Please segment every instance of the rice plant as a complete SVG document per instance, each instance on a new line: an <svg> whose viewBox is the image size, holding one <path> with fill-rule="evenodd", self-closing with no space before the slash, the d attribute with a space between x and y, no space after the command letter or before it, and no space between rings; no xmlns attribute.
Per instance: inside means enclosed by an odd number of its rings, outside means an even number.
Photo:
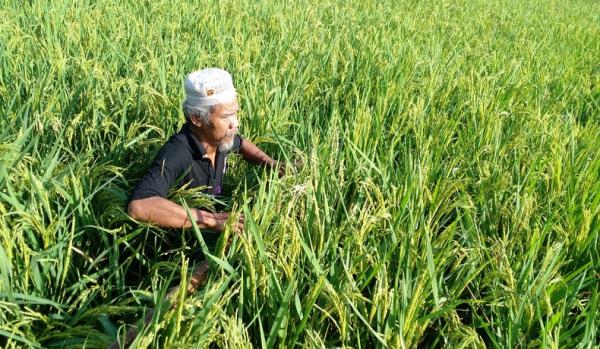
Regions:
<svg viewBox="0 0 600 349"><path fill-rule="evenodd" d="M600 4L594 1L466 0L448 1L200 1L5 1L0 8L0 348L104 347L121 340L131 325L140 327L132 346L140 348L189 347L338 347L369 348L462 347L598 347L600 255ZM171 192L171 198L189 207L221 208L245 214L247 225L241 236L189 230L170 231L132 221L125 213L127 197L164 141L182 125L183 76L191 71L212 65L232 73L241 104L241 133L276 158L290 163L302 159L302 166L281 178L232 158L226 184L231 199L219 203L192 191ZM187 281L195 266L205 259L211 264L208 281L193 294L180 287L173 308L164 299L171 288ZM146 326L140 322L151 308L155 310Z"/></svg>

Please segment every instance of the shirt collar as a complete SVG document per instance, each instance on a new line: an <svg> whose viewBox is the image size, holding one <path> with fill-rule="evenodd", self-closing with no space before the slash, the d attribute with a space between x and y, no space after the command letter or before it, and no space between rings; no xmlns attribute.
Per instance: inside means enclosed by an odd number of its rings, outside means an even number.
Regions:
<svg viewBox="0 0 600 349"><path fill-rule="evenodd" d="M193 133L189 122L186 122L182 127L180 132L186 135L190 147L194 154L196 158L201 159L206 155L206 150L200 142Z"/></svg>

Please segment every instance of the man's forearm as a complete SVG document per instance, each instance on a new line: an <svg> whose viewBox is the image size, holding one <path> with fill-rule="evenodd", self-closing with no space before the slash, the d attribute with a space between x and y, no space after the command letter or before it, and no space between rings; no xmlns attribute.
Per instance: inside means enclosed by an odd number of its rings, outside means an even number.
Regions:
<svg viewBox="0 0 600 349"><path fill-rule="evenodd" d="M244 139L241 145L240 149L240 153L242 157L245 161L272 169L278 167L278 163L270 157L254 144L248 140Z"/></svg>
<svg viewBox="0 0 600 349"><path fill-rule="evenodd" d="M151 223L164 228L188 228L192 226L185 208L171 201L157 196L144 199L134 200L129 203L128 208L128 212L131 217L139 221ZM200 228L211 228L213 223L210 219L211 213L194 209L190 209L190 217L195 220Z"/></svg>

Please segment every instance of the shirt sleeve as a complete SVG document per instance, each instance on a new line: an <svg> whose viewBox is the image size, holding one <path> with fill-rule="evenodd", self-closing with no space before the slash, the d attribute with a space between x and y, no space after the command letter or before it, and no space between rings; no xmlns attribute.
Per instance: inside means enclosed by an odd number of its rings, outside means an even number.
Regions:
<svg viewBox="0 0 600 349"><path fill-rule="evenodd" d="M176 154L177 149L174 144L169 142L158 153L148 171L137 184L129 200L129 201L157 196L165 198L167 196L169 189L175 182L178 177L181 173L183 166L181 157Z"/></svg>
<svg viewBox="0 0 600 349"><path fill-rule="evenodd" d="M231 152L233 152L239 154L242 142L243 142L243 138L238 134L237 133L234 137L233 145L230 151Z"/></svg>

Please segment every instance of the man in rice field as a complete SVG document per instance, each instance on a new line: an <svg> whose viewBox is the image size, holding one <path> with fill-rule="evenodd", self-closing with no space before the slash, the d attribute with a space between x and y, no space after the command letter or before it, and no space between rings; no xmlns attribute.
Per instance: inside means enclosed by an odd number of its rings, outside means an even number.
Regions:
<svg viewBox="0 0 600 349"><path fill-rule="evenodd" d="M193 226L184 208L166 198L169 188L187 184L189 189L206 185L209 194L218 195L222 194L223 177L226 170L226 157L231 152L239 153L247 162L275 169L279 165L254 144L238 135L239 122L236 115L239 109L236 92L229 72L216 68L209 68L188 74L184 83L186 96L183 106L183 112L187 121L179 132L170 137L159 152L147 173L138 183L131 197L127 207L129 215L136 220L150 223L166 228L185 228ZM230 213L213 213L198 209L192 209L191 216L201 228L222 232ZM241 232L244 227L244 216L239 216L233 227L236 232Z"/></svg>

